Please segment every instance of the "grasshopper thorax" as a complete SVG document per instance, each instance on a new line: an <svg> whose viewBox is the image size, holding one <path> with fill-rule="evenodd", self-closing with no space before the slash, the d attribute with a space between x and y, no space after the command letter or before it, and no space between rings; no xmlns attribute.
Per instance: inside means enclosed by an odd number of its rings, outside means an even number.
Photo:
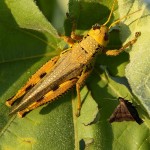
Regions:
<svg viewBox="0 0 150 150"><path fill-rule="evenodd" d="M107 26L103 25L99 26L101 25L95 24L92 28L88 33L88 35L89 35L95 39L98 43L100 45L104 47L106 47L109 41L108 35L109 29Z"/></svg>

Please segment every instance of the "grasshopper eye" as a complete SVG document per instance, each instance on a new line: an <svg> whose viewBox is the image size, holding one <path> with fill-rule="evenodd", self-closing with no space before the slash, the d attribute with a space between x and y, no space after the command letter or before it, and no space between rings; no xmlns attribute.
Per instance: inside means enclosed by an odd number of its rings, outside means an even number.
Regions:
<svg viewBox="0 0 150 150"><path fill-rule="evenodd" d="M92 28L93 30L100 29L101 25L100 26L97 22L96 24L92 26Z"/></svg>
<svg viewBox="0 0 150 150"><path fill-rule="evenodd" d="M109 36L108 33L105 33L104 38L105 41L108 41L109 40Z"/></svg>

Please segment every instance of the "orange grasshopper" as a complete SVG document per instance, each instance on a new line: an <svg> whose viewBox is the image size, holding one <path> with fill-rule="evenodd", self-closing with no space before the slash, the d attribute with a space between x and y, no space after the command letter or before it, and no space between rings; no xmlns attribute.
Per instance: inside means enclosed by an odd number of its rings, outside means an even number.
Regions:
<svg viewBox="0 0 150 150"><path fill-rule="evenodd" d="M11 110L10 114L18 113L21 118L28 112L48 102L51 102L71 88L75 85L77 93L78 100L77 105L77 116L79 116L81 107L80 89L86 79L92 71L94 62L97 55L103 52L107 55L114 56L118 55L123 52L126 47L130 46L135 43L140 34L139 32L136 33L135 38L127 43L122 47L118 50L106 50L106 47L109 41L109 31L111 27L117 24L121 19L128 17L126 16L114 22L108 27L106 26L110 20L113 12L114 6L117 0L114 0L114 2L109 16L107 21L102 25L95 24L83 38L79 38L79 36L76 36L74 32L75 29L73 29L72 36L74 39L67 38L68 41L71 41L72 47L68 49L63 51L60 55L53 58L49 61L36 72L22 88L18 91L16 95L6 101L6 105L9 106L13 105L16 100L24 95L24 96L20 103ZM72 42L76 37L78 38L78 42L74 43Z"/></svg>

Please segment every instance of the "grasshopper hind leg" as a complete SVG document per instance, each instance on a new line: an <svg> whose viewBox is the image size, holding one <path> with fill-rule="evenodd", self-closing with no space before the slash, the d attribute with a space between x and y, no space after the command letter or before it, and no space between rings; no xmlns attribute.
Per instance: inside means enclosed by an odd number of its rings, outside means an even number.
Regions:
<svg viewBox="0 0 150 150"><path fill-rule="evenodd" d="M90 67L90 69L86 67L83 71L80 77L78 78L74 78L67 81L59 85L58 88L50 91L39 100L38 100L26 108L27 109L21 110L19 111L18 114L19 117L24 117L27 113L36 108L40 106L46 104L44 103L52 102L75 85L76 85L77 97L78 101L77 102L77 109L76 116L79 116L80 115L81 105L80 89L84 82L87 77L88 77L92 70Z"/></svg>
<svg viewBox="0 0 150 150"><path fill-rule="evenodd" d="M58 98L60 96L71 88L76 84L77 80L77 78L75 78L70 80L69 80L61 84L55 89L50 91L40 99L35 102L27 107L28 108L19 111L18 114L19 117L24 117L27 113L36 108L40 106L46 104L44 103L52 102Z"/></svg>
<svg viewBox="0 0 150 150"><path fill-rule="evenodd" d="M60 56L57 56L53 58L40 68L29 80L16 94L16 95L7 100L6 103L7 106L12 106L16 100L26 94L34 85L38 83L41 79L42 78L48 73L49 73L54 65L57 61L59 57Z"/></svg>

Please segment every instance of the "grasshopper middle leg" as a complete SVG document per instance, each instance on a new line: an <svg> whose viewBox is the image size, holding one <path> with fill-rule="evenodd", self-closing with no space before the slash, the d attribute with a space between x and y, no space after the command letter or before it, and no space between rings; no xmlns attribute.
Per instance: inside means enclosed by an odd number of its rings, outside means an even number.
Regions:
<svg viewBox="0 0 150 150"><path fill-rule="evenodd" d="M80 93L80 89L83 84L85 80L89 75L92 71L91 65L89 70L89 65L87 70L87 68L84 69L76 84L77 98L78 99L77 104L77 110L76 115L77 117L80 116L81 104L81 98Z"/></svg>

